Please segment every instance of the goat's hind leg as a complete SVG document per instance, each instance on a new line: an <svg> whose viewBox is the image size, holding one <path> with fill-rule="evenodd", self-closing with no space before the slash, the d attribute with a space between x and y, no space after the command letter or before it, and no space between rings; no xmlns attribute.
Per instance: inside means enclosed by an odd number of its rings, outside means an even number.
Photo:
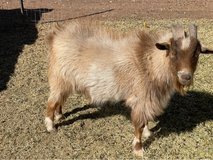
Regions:
<svg viewBox="0 0 213 160"><path fill-rule="evenodd" d="M64 92L61 97L62 97L61 104L56 106L55 114L54 119L56 121L58 121L65 118L62 112L62 107L68 96L70 94L69 91L68 92Z"/></svg>
<svg viewBox="0 0 213 160"><path fill-rule="evenodd" d="M54 130L55 130L54 125L54 121L55 111L58 106L59 105L61 104L57 101L59 100L53 100L49 98L47 108L46 110L45 123L47 131L50 132Z"/></svg>
<svg viewBox="0 0 213 160"><path fill-rule="evenodd" d="M63 117L62 112L62 106L67 98L70 92L70 86L66 84L63 80L59 81L59 80L52 83L50 83L50 95L48 101L48 103L46 111L45 123L47 130L47 131L51 132L51 131L55 130L54 125L54 119L57 120L58 120ZM58 82L57 83L57 84L54 83ZM54 88L55 87L57 88Z"/></svg>
<svg viewBox="0 0 213 160"><path fill-rule="evenodd" d="M65 100L65 96L67 99L67 95L66 95L63 93L58 93L60 94L56 94L58 95L53 97L51 96L49 97L48 102L46 113L45 122L47 130L47 131L51 132L51 131L55 130L54 125L54 118L57 121L63 117L62 110L62 106Z"/></svg>
<svg viewBox="0 0 213 160"><path fill-rule="evenodd" d="M58 121L63 118L62 107L62 105L57 105L56 107L54 120L57 121Z"/></svg>

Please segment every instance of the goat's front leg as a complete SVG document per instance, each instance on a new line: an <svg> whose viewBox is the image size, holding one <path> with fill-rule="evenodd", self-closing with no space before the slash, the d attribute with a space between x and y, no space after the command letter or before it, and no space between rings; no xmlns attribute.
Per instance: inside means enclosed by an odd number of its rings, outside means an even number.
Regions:
<svg viewBox="0 0 213 160"><path fill-rule="evenodd" d="M133 150L134 154L136 154L138 156L143 156L143 152L144 152L142 144L142 139L141 141L143 131L145 126L145 123L143 121L142 114L135 108L136 109L132 110L131 117L133 125L134 125L135 131L134 133L135 135L133 142Z"/></svg>
<svg viewBox="0 0 213 160"><path fill-rule="evenodd" d="M135 155L139 156L143 156L143 152L144 152L142 144L142 139L141 141L143 129L145 127L139 127L135 126L135 137L133 141L133 151Z"/></svg>
<svg viewBox="0 0 213 160"><path fill-rule="evenodd" d="M147 137L151 136L152 132L148 129L148 125L147 124L142 127L136 127L135 125L135 137L133 141L133 150L134 154L138 155L139 156L143 156L143 152L144 152L142 144L142 139L141 141L142 136L146 138L149 138Z"/></svg>

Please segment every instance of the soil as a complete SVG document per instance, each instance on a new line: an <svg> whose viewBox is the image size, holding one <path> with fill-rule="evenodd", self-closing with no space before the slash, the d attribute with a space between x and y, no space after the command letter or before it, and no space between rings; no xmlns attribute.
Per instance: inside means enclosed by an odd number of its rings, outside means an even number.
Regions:
<svg viewBox="0 0 213 160"><path fill-rule="evenodd" d="M86 17L92 18L100 20L117 20L130 18L139 19L151 19L149 18L158 19L170 19L183 18L198 19L202 18L207 19L213 19L213 0L202 0L204 1L196 0L179 1L175 0L160 0L162 1L154 0L150 1L150 0L97 0L74 0L70 1L66 0L25 0L24 5L26 12L30 12L36 9L40 11L42 15L41 19L43 22L54 21L58 21L70 19L74 19ZM3 0L1 8L6 9L11 9L20 8L20 5L17 0L12 2L7 0ZM36 19L36 15L32 18Z"/></svg>

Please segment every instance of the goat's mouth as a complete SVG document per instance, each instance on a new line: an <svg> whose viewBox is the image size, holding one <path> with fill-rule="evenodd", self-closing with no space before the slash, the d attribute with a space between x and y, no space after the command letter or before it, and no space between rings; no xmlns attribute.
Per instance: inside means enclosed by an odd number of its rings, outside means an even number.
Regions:
<svg viewBox="0 0 213 160"><path fill-rule="evenodd" d="M184 86L190 86L192 82L191 80L178 79L180 84Z"/></svg>

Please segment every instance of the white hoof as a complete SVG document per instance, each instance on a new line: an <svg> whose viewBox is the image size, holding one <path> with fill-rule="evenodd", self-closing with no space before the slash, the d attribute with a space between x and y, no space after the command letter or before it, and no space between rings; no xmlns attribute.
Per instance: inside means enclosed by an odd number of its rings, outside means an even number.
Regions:
<svg viewBox="0 0 213 160"><path fill-rule="evenodd" d="M144 149L142 148L138 150L135 150L134 148L133 152L136 156L143 157L143 155Z"/></svg>
<svg viewBox="0 0 213 160"><path fill-rule="evenodd" d="M143 155L144 150L142 146L140 146L140 148L138 148L139 146L137 146L138 143L141 143L139 139L136 138L136 136L134 139L132 144L133 145L133 152L136 156L139 156L142 157ZM137 148L137 149L136 149Z"/></svg>
<svg viewBox="0 0 213 160"><path fill-rule="evenodd" d="M153 133L149 130L147 125L146 125L143 130L142 136L146 138L150 137L152 134Z"/></svg>
<svg viewBox="0 0 213 160"><path fill-rule="evenodd" d="M47 131L50 132L55 130L53 121L48 117L45 117L45 123Z"/></svg>

